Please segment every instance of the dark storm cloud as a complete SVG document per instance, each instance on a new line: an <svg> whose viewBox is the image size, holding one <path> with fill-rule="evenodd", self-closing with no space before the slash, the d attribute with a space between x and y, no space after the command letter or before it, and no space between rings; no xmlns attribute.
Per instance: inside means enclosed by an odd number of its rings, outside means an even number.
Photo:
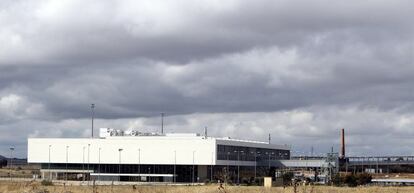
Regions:
<svg viewBox="0 0 414 193"><path fill-rule="evenodd" d="M257 135L264 135L268 132L258 127L274 128L270 132L285 133L275 137L285 143L300 139L298 146L304 148L318 138L321 146L326 147L336 143L337 128L349 126L351 140L371 151L378 144L373 140L358 141L364 136L376 134L385 139L388 134L397 139L389 142L397 145L402 133L410 129L405 124L411 121L414 106L413 102L414 63L413 26L411 20L414 4L407 1L358 1L336 2L320 0L311 2L305 1L176 1L172 2L152 1L129 2L97 1L1 1L0 9L0 131L16 130L13 138L5 137L2 146L14 139L19 144L28 136L85 136L90 132L84 132L90 115L89 104L96 103L96 116L101 120L102 126L129 127L137 124L122 124L121 121L131 122L138 117L139 127L155 127L153 117L164 111L177 122L176 130L187 131L207 125L216 125L212 132L218 135L229 135L239 132L232 127L240 123L240 132L251 131ZM291 124L289 117L302 116L302 110L308 118L299 124ZM392 124L373 121L388 116ZM356 114L368 118L356 121L350 114ZM270 113L272 118L260 118L261 113ZM255 119L258 123L245 124L248 119ZM404 148L401 153L408 153L410 148ZM224 122L233 117L234 123ZM227 132L219 127L232 128Z"/></svg>

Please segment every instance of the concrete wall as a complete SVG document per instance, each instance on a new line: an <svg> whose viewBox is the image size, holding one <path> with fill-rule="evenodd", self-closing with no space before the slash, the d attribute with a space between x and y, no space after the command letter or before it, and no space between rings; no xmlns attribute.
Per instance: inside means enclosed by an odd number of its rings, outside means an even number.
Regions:
<svg viewBox="0 0 414 193"><path fill-rule="evenodd" d="M88 163L88 151L89 153L89 163L99 163L99 159L102 164L119 164L119 149L123 149L121 152L121 164L174 164L176 159L176 164L189 165L206 165L215 164L216 146L216 140L213 138L204 139L201 137L187 137L183 138L163 137L111 137L106 139L76 138L28 138L28 163L49 163L49 145L51 145L50 150L50 163L66 163L67 157L69 163ZM194 153L194 163L193 160L193 151Z"/></svg>

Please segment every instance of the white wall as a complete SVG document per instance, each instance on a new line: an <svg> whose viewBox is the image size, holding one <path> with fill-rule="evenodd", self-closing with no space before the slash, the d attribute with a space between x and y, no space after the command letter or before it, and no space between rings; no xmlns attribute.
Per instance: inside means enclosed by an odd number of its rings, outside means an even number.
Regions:
<svg viewBox="0 0 414 193"><path fill-rule="evenodd" d="M100 155L100 163L119 164L119 153L118 149L124 149L121 153L121 164L137 164L139 161L139 148L140 150L140 164L174 164L174 151L176 151L176 163L189 165L193 164L193 150L194 152L194 164L199 165L206 165L215 164L216 146L216 140L212 138L206 139L202 139L202 137L187 137L183 138L161 137L111 137L106 139L74 138L28 138L28 163L49 163L49 145L52 145L50 149L50 159L51 163L66 163L66 146L69 146L68 151L68 163L83 163L83 154L85 159L85 163L88 163L88 144L90 144L89 151L89 163L99 163L99 148L101 148ZM85 147L85 151L83 152L83 147Z"/></svg>

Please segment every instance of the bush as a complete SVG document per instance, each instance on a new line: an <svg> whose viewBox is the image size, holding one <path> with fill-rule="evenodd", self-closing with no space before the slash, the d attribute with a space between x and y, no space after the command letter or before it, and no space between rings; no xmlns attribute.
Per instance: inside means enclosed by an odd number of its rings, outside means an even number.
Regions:
<svg viewBox="0 0 414 193"><path fill-rule="evenodd" d="M351 174L350 175L346 175L344 179L344 183L351 187L354 187L358 185L357 182L357 177L355 175Z"/></svg>
<svg viewBox="0 0 414 193"><path fill-rule="evenodd" d="M263 186L264 182L264 178L256 177L254 180L254 185Z"/></svg>
<svg viewBox="0 0 414 193"><path fill-rule="evenodd" d="M283 184L285 185L289 185L291 182L294 176L294 173L292 172L287 172L282 174Z"/></svg>
<svg viewBox="0 0 414 193"><path fill-rule="evenodd" d="M371 183L372 177L370 174L366 173L361 173L357 175L357 184L360 185L364 185L370 183Z"/></svg>
<svg viewBox="0 0 414 193"><path fill-rule="evenodd" d="M53 184L51 181L47 180L43 180L42 182L41 180L41 185L46 186L52 186Z"/></svg>
<svg viewBox="0 0 414 193"><path fill-rule="evenodd" d="M352 174L346 175L342 180L341 177L338 177L338 179L333 178L333 183L338 185L342 183L339 182L341 181L351 187L354 187L360 185L364 185L370 183L371 183L372 177L370 174L366 173L361 173L356 175Z"/></svg>
<svg viewBox="0 0 414 193"><path fill-rule="evenodd" d="M335 174L337 175L332 176L332 184L335 186L342 186L345 180L343 176L342 178L339 174Z"/></svg>

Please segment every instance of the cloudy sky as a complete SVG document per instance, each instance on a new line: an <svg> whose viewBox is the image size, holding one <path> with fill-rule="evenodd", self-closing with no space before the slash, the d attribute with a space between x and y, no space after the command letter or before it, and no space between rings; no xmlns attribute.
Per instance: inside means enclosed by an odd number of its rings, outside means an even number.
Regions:
<svg viewBox="0 0 414 193"><path fill-rule="evenodd" d="M96 103L95 127L134 128L144 131L157 131L160 127L160 112L166 112L166 132L201 132L206 125L211 135L266 141L269 132L272 136L272 143L291 144L295 154L309 154L312 145L317 153L328 152L333 145L338 150L340 128L346 128L349 155L414 155L414 24L414 2L407 0L332 1L328 0L257 0L253 1L231 0L178 0L174 1L152 0L129 1L79 0L1 0L0 8L0 154L9 155L8 146L16 146L15 154L20 157L26 157L27 137L90 137L90 103Z"/></svg>

